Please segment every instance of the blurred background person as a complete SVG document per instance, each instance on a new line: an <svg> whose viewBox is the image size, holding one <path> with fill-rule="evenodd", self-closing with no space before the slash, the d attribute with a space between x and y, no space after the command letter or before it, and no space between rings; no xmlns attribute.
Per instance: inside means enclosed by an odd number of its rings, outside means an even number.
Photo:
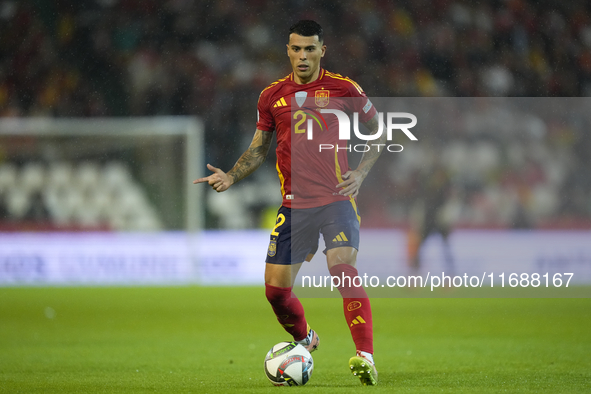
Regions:
<svg viewBox="0 0 591 394"><path fill-rule="evenodd" d="M432 172L419 174L417 185L418 189L415 197L415 201L411 209L410 220L410 227L408 233L408 248L409 266L414 271L418 271L421 266L421 249L427 239L432 235L440 235L441 239L446 273L453 274L453 256L449 241L449 236L451 232L451 221L445 210L452 188L450 177L444 167L436 166Z"/></svg>

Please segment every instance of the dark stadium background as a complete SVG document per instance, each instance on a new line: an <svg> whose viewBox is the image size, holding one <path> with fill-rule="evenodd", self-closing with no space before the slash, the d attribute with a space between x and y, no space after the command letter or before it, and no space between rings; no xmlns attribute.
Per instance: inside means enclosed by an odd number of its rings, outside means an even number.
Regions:
<svg viewBox="0 0 591 394"><path fill-rule="evenodd" d="M251 139L255 126L257 96L266 85L290 72L285 52L286 28L299 18L316 18L325 27L328 50L323 67L356 80L371 97L413 96L471 97L478 96L529 97L581 97L591 93L591 9L586 1L419 1L193 1L108 1L2 1L0 12L0 117L75 117L193 115L205 120L206 161L228 170ZM590 167L591 135L584 127L578 129L550 129L540 140L546 156L559 151L568 157L568 163L548 162L527 145L518 160L501 159L490 175L477 180L453 179L464 211L475 210L488 203L487 191L494 190L516 195L514 218L505 219L464 217L463 226L591 228L591 172L583 170ZM407 212L421 188L410 180L430 171L431 152L420 169L411 168L406 181L397 180L393 196ZM246 206L247 222L226 224L209 209L206 227L259 227L264 206L255 203ZM265 168L244 183L264 184L275 180L272 150ZM533 195L537 186L544 186L554 201L548 209L536 209ZM385 224L404 226L408 219L404 214ZM502 153L513 142L510 137L494 146ZM441 140L440 151L459 138ZM559 180L549 181L550 173L559 172ZM9 213L4 212L3 224L12 219ZM179 227L178 221L165 225L170 228ZM365 212L370 228L372 212ZM151 199L165 198L153 192Z"/></svg>

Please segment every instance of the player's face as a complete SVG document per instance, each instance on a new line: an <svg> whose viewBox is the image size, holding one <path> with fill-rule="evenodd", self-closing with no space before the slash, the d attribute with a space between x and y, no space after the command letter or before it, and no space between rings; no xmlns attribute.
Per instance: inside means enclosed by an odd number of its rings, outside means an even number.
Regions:
<svg viewBox="0 0 591 394"><path fill-rule="evenodd" d="M318 78L320 67L320 60L324 55L327 47L319 41L317 35L307 37L292 33L289 37L289 42L287 45L287 51L294 74L294 79L296 83L303 84L311 82Z"/></svg>

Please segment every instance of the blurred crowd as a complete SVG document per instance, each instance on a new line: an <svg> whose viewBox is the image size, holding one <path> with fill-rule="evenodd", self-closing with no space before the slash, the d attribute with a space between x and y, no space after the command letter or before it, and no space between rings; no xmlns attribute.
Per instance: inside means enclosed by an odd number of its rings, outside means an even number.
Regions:
<svg viewBox="0 0 591 394"><path fill-rule="evenodd" d="M356 80L372 97L464 97L487 96L524 97L578 97L591 95L591 4L584 0L483 0L479 1L443 0L356 1L350 0L304 1L226 0L0 0L0 117L56 116L61 117L196 115L205 119L207 161L228 170L251 140L255 128L257 99L262 88L291 72L286 54L287 30L298 19L315 19L323 25L328 49L322 66ZM588 168L589 137L573 129L542 136L540 143L546 150L559 139L562 152L573 157L560 180L551 185L558 201L545 216L559 221L591 218L591 183ZM521 188L534 190L540 180L535 175L539 162L532 159L525 144L524 161L514 161L528 168ZM535 225L539 222L517 210L504 222L504 226ZM483 179L484 190L495 189L506 176ZM409 202L412 194L399 184L400 196L395 189L392 197ZM512 167L501 160L499 167L508 174L526 171L523 167ZM474 196L463 199L466 212L482 202ZM518 206L527 212L528 192L518 192ZM263 171L248 182L267 182L270 171ZM440 141L451 150L457 140ZM421 171L429 173L428 164L423 164ZM453 166L449 166L450 179L454 179ZM411 202L398 209L409 211ZM427 157L424 163L436 163Z"/></svg>

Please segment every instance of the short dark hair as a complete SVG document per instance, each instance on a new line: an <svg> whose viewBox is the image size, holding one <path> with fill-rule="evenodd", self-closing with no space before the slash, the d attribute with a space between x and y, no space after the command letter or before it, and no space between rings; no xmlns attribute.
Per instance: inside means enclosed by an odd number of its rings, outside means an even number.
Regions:
<svg viewBox="0 0 591 394"><path fill-rule="evenodd" d="M293 33L306 37L317 35L319 42L323 42L323 30L321 26L316 22L312 20L301 20L296 23L289 28L289 35ZM290 38L288 34L288 39Z"/></svg>

